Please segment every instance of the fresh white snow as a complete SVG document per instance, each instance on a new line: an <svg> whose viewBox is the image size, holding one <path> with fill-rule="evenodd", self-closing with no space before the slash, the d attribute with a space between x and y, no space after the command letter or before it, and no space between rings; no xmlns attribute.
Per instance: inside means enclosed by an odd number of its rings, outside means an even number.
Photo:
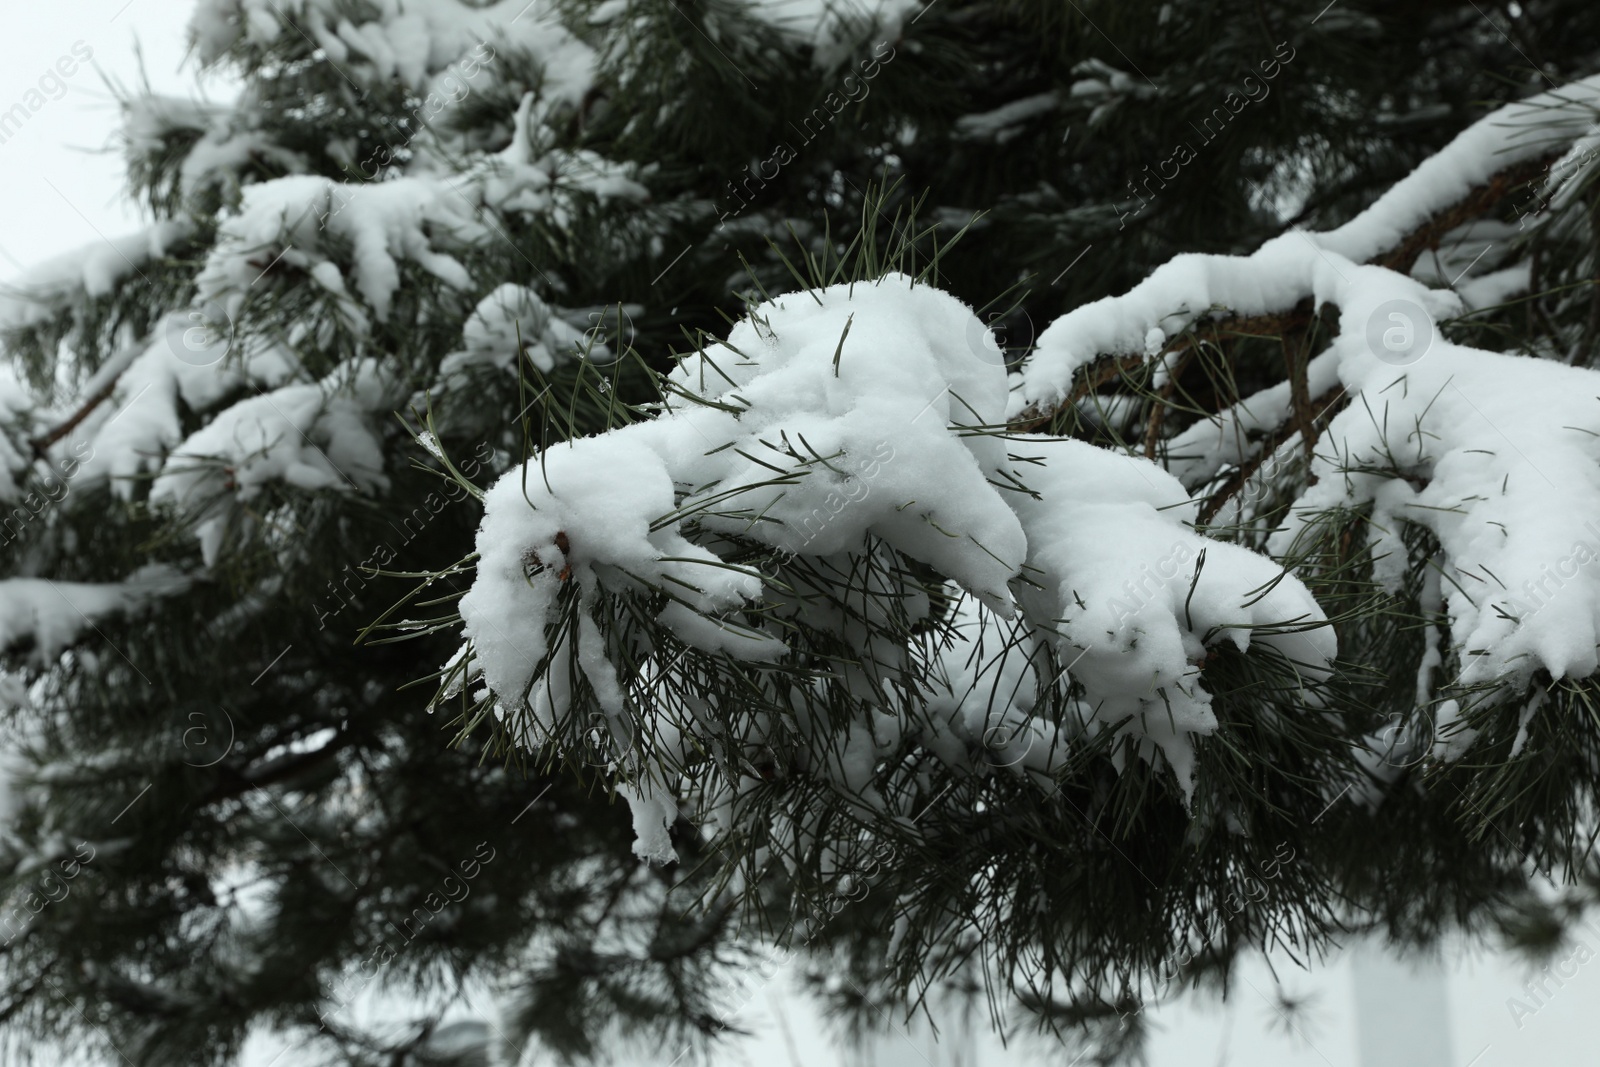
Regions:
<svg viewBox="0 0 1600 1067"><path fill-rule="evenodd" d="M742 608L760 603L870 651L843 678L851 693L882 707L819 747L836 786L873 804L875 763L909 737L949 764L971 770L970 746L990 749L989 765L1030 773L1047 789L1072 740L1031 711L1039 646L1048 645L1066 669L1045 684L1084 687L1071 735L1114 729L1142 741L1145 758L1165 757L1186 792L1193 787L1193 737L1216 729L1201 671L1209 642L1271 646L1318 679L1337 651L1319 609L1304 588L1269 559L1238 546L1207 541L1192 529L1196 507L1177 480L1155 465L1075 442L977 432L1003 422L1008 385L1001 352L970 309L938 290L893 273L880 281L788 294L752 309L727 338L685 358L668 379L672 394L660 418L556 446L503 477L487 494L476 580L460 606L476 669L506 717L527 705L538 726L524 740L536 745L568 719L578 669L618 728L624 724L628 692L592 620L601 593L669 587L677 599L659 618L688 646L758 662L787 655L782 629L732 620ZM841 565L875 540L946 575L959 602L958 642L942 652L926 710L895 709L885 679L905 651L881 634L717 557L731 536ZM642 856L667 857L663 825L688 726L659 717L641 731L657 741L624 794L633 802ZM541 674L563 585L570 581L580 597L576 657L554 654ZM992 663L994 634L1019 627L1013 650ZM909 593L904 610L927 616L929 603Z"/></svg>

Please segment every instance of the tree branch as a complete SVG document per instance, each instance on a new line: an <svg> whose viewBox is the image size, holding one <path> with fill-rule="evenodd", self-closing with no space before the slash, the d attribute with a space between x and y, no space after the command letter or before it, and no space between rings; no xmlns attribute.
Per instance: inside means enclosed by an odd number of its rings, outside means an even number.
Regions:
<svg viewBox="0 0 1600 1067"><path fill-rule="evenodd" d="M66 420L41 436L30 441L33 452L36 459L44 459L50 446L73 431L102 403L111 397L120 378L120 373L111 378L98 390L87 399L83 405Z"/></svg>
<svg viewBox="0 0 1600 1067"><path fill-rule="evenodd" d="M1561 156L1557 152L1505 168L1480 185L1473 187L1460 201L1435 215L1371 262L1400 273L1408 273L1423 252L1436 247L1445 234L1495 208L1511 193L1531 182ZM1105 356L1084 367L1067 398L1055 405L1030 405L1011 422L1011 430L1028 433L1052 423L1056 416L1121 375L1169 354L1189 350L1195 342L1192 330L1171 342L1155 357L1140 355ZM1240 335L1279 336L1307 329L1316 310L1304 298L1293 308L1251 316L1221 315L1212 322Z"/></svg>

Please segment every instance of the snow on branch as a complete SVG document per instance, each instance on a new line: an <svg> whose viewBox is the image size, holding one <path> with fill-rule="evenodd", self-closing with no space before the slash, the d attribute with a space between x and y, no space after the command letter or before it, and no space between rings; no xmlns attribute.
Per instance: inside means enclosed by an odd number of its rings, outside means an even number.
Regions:
<svg viewBox="0 0 1600 1067"><path fill-rule="evenodd" d="M280 481L304 490L325 489L374 493L386 487L383 451L373 424L381 413L392 409L402 395L375 360L364 360L350 372L342 369L323 383L294 383L232 404L189 437L163 463L149 495L152 504L188 510L207 565L211 565L237 508L257 495L265 483Z"/></svg>
<svg viewBox="0 0 1600 1067"><path fill-rule="evenodd" d="M1224 309L1235 317L1271 316L1287 312L1307 297L1330 300L1332 291L1315 283L1335 258L1360 263L1381 258L1385 265L1404 271L1422 248L1464 220L1455 216L1462 205L1480 205L1482 193L1504 195L1527 164L1559 155L1592 129L1600 115L1600 75L1505 106L1474 124L1350 222L1326 234L1294 231L1275 238L1249 257L1192 254L1176 256L1127 293L1086 304L1057 319L1039 336L1037 348L1014 382L1010 413L1017 420L1031 423L1073 394L1074 375L1105 357L1130 357L1134 366L1162 351L1168 338L1174 337L1202 316Z"/></svg>
<svg viewBox="0 0 1600 1067"><path fill-rule="evenodd" d="M543 70L542 96L576 106L593 82L595 52L561 25L554 4L538 0L501 0L487 4L458 0L413 0L400 4L351 5L343 0L200 0L189 26L202 62L211 65L241 45L267 49L284 42L298 44L305 33L341 72L375 86L398 78L420 95L449 91L444 82L457 64L493 64L497 49L513 48L532 57Z"/></svg>
<svg viewBox="0 0 1600 1067"><path fill-rule="evenodd" d="M223 222L215 248L197 279L197 301L211 321L234 321L257 282L280 262L301 270L338 302L352 327L364 331L369 317L349 291L329 239L347 241L354 287L378 321L384 321L401 278L397 259L411 259L446 284L464 290L473 287L472 278L458 260L435 245L451 240L468 241L485 233L459 197L453 197L439 180L411 178L367 185L352 185L317 176L304 175L281 178L248 187L239 213Z"/></svg>
<svg viewBox="0 0 1600 1067"><path fill-rule="evenodd" d="M1295 503L1288 523L1268 543L1274 554L1291 554L1297 540L1335 509L1370 508L1369 546L1379 578L1396 589L1408 562L1399 532L1405 522L1427 527L1439 540L1451 641L1461 657L1458 684L1502 683L1508 694L1521 691L1541 668L1557 679L1587 677L1600 668L1600 573L1588 564L1600 551L1600 372L1453 345L1433 333L1420 358L1398 369L1373 356L1364 323L1403 289L1400 278L1369 268L1352 268L1357 279L1375 281L1367 294L1346 294L1343 334L1332 347L1344 382L1356 399L1332 419L1311 469L1314 484ZM1424 320L1418 330L1436 330Z"/></svg>
<svg viewBox="0 0 1600 1067"><path fill-rule="evenodd" d="M1320 417L1349 397L1321 435L1305 489L1267 545L1274 556L1297 560L1359 510L1367 515L1368 551L1376 580L1397 593L1414 562L1401 535L1407 525L1424 527L1438 540L1444 611L1457 668L1444 693L1493 702L1515 699L1544 671L1553 679L1588 677L1600 666L1600 574L1586 564L1600 555L1600 376L1595 371L1453 345L1440 334L1435 321L1462 311L1457 293L1430 289L1382 264L1406 268L1423 246L1511 187L1507 173L1561 153L1593 129L1600 104L1600 78L1591 78L1507 107L1476 124L1347 225L1326 234L1287 232L1248 256L1179 256L1123 296L1098 301L1063 316L1040 336L1039 350L1018 375L1009 413L1059 402L1071 389L1074 373L1104 355L1160 352L1170 336L1219 307L1237 316L1306 315L1329 304L1339 311L1336 340L1305 367L1305 386ZM1226 466L1260 462L1286 438L1269 434L1281 427L1312 430L1294 411L1291 382L1283 382L1190 427L1169 441L1172 469L1188 485L1201 485Z"/></svg>
<svg viewBox="0 0 1600 1067"><path fill-rule="evenodd" d="M79 635L110 615L137 610L156 598L173 595L186 589L189 581L165 564L150 564L120 583L100 584L55 581L45 578L11 578L0 580L0 651L31 643L33 661L40 666L50 665Z"/></svg>
<svg viewBox="0 0 1600 1067"><path fill-rule="evenodd" d="M477 285L456 255L474 245L506 239L495 224L479 219L482 208L541 215L557 228L567 224L575 195L642 201L648 192L631 177L632 167L611 163L591 152L541 148L543 129L533 112L534 95L527 93L515 115L513 141L501 152L475 160L465 174L405 176L378 182L342 182L314 175L291 175L246 187L238 213L222 221L216 245L197 279L197 305L208 322L238 320L246 302L259 292L256 284L279 264L305 272L336 306L346 325L360 334L370 328L370 320L386 321L401 278L400 263L410 260L451 288L468 292Z"/></svg>
<svg viewBox="0 0 1600 1067"><path fill-rule="evenodd" d="M648 195L629 165L614 164L589 151L558 149L533 92L527 92L510 118L511 141L501 152L471 152L456 173L436 170L437 160L418 162L417 173L367 183L297 173L244 186L236 208L223 214L188 303L157 317L143 337L124 330L113 353L89 374L75 409L6 427L22 445L0 437L0 497L11 498L28 459L67 453L82 460L82 483L109 481L115 495L132 500L139 476L154 475L152 502L171 506L192 520L210 565L239 509L265 482L277 479L302 489L381 491L386 483L373 414L404 399L359 351L377 324L387 323L410 265L461 295L464 351L446 359L438 374L446 385L465 383L462 371L479 363L500 376L513 370L519 351L547 371L590 347L591 338L554 315L541 293L515 285L502 286L472 304L480 285L463 264L486 245L508 240L493 216L538 215L546 228L565 228L580 209L576 199L641 201ZM67 313L92 322L87 306L197 232L191 221L161 221L143 231L51 262L0 303L0 326L25 331ZM125 118L131 149L145 152L175 130L202 137L188 154L196 172L214 173L234 136L208 106L152 98L130 102ZM348 344L353 355L341 365L307 369L306 354L334 351ZM206 424L185 440L184 412L212 413Z"/></svg>
<svg viewBox="0 0 1600 1067"><path fill-rule="evenodd" d="M111 240L102 239L29 268L24 281L0 287L0 330L20 329L37 324L86 298L104 297L114 292L121 282L193 235L194 225L186 219L159 220L141 230Z"/></svg>
<svg viewBox="0 0 1600 1067"><path fill-rule="evenodd" d="M857 802L907 815L882 762L906 751L963 774L1009 769L1048 789L1075 745L1103 735L1131 741L1133 752L1170 766L1185 796L1195 789L1194 739L1217 729L1203 668L1217 645L1275 656L1313 688L1336 655L1333 634L1307 589L1262 555L1194 533L1194 507L1180 483L1154 464L1076 442L1003 434L1007 384L1002 355L973 312L943 292L894 273L879 280L789 294L752 308L723 341L689 354L666 380L660 417L553 447L506 474L487 494L475 583L459 604L468 644L444 670L443 699L481 679L474 699L493 711L521 745L571 753L596 721L632 751L605 755L629 785L643 855L662 860L683 774L690 803L707 819L770 776L733 769L763 750L781 778L796 759ZM697 763L695 752L729 750L729 765ZM783 683L795 671L814 674L815 683Z"/></svg>

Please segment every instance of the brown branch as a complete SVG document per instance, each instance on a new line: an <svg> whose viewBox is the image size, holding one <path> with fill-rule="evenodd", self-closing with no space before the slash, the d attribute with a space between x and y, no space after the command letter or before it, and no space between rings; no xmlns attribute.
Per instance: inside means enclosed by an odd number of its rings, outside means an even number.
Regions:
<svg viewBox="0 0 1600 1067"><path fill-rule="evenodd" d="M50 446L76 429L97 407L111 396L120 378L120 372L87 399L82 406L65 421L41 436L30 441L33 452L36 459L44 459Z"/></svg>
<svg viewBox="0 0 1600 1067"><path fill-rule="evenodd" d="M1148 356L1105 357L1088 366L1067 397L1060 404L1043 407L1034 404L1024 410L1010 423L1010 429L1016 432L1031 432L1051 423L1055 417L1124 373L1138 369L1146 363Z"/></svg>
<svg viewBox="0 0 1600 1067"><path fill-rule="evenodd" d="M1291 410L1295 421L1302 426L1310 426L1312 419L1308 373L1311 341L1308 328L1295 327L1285 333L1281 339L1290 389ZM1312 458L1314 443L1309 433L1302 436L1303 450L1308 461Z"/></svg>
<svg viewBox="0 0 1600 1067"><path fill-rule="evenodd" d="M1155 399L1147 421L1144 445L1146 459L1155 460L1162 425L1171 400L1178 386L1179 377L1187 368L1193 354L1193 347L1189 345L1172 365L1168 380L1162 387Z"/></svg>
<svg viewBox="0 0 1600 1067"><path fill-rule="evenodd" d="M1339 387L1309 401L1304 413L1293 417L1275 432L1261 439L1261 448L1253 459L1240 465L1226 483L1203 504L1197 518L1196 526L1206 526L1233 497L1239 493L1256 473L1294 433L1304 431L1305 439L1314 443L1315 424L1347 400L1346 389Z"/></svg>
<svg viewBox="0 0 1600 1067"><path fill-rule="evenodd" d="M1439 241L1452 230L1487 213L1512 192L1535 179L1561 157L1562 153L1554 153L1508 167L1492 176L1485 184L1474 186L1462 200L1434 216L1406 237L1393 249L1375 258L1374 263L1403 274L1408 273L1423 252L1437 248Z"/></svg>

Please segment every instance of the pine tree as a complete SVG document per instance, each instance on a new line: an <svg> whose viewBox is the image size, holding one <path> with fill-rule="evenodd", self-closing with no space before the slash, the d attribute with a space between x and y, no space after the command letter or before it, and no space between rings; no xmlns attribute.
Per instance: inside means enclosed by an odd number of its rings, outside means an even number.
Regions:
<svg viewBox="0 0 1600 1067"><path fill-rule="evenodd" d="M516 1059L531 1040L580 1058L631 1034L713 1037L776 963L798 957L841 1017L863 1024L942 995L986 1000L999 1026L1038 1025L1111 1061L1136 1046L1143 1003L1226 980L1238 953L1278 945L1314 957L1351 932L1377 930L1408 946L1493 927L1546 951L1592 894L1596 535L1595 426L1597 13L1581 3L1417 4L890 2L870 7L735 0L518 3L202 0L193 23L198 58L243 78L230 106L132 96L124 104L130 187L152 216L146 232L48 265L6 307L6 576L0 583L11 734L7 1007L14 1041L72 1030L140 1062L226 1062L253 1023L274 1025L343 1063ZM412 983L411 1017L365 1025L351 998ZM461 1023L444 1011L488 990L512 1010Z"/></svg>
<svg viewBox="0 0 1600 1067"><path fill-rule="evenodd" d="M281 22L202 5L194 27L202 59L237 71L244 88L232 106L133 95L124 105L130 185L153 216L146 233L44 266L8 302L6 577L0 591L14 756L8 775L6 1008L14 1050L70 1033L141 1063L226 1062L257 1023L341 1063L447 1062L453 1049L544 1045L577 1057L650 1020L669 1033L712 1029L706 969L740 951L723 938L724 918L667 902L669 882L632 859L626 813L572 775L537 780L460 747L405 683L423 659L449 653L445 637L394 648L355 640L399 589L375 570L422 566L470 547L477 505L445 472L486 482L519 455L517 357L544 363L570 403L581 350L598 361L618 323L602 306L616 288L606 270L565 250L622 243L655 215L626 166L540 140L575 115L592 50L546 17L444 5L423 26L364 8L346 32L403 49L352 60L306 7ZM514 1036L481 997L502 993L519 1025ZM432 402L437 438L422 438L416 417ZM381 987L392 991L375 1021L368 1006ZM327 37L316 59L300 30ZM597 408L578 406L573 418L597 426Z"/></svg>

